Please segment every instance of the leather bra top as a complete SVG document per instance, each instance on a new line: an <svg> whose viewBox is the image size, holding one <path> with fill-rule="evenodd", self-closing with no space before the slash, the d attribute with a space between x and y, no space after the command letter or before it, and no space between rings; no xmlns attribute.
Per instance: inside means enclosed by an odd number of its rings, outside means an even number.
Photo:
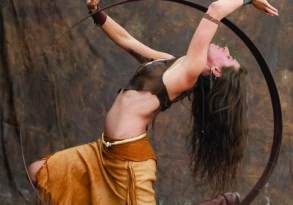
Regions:
<svg viewBox="0 0 293 205"><path fill-rule="evenodd" d="M160 111L164 111L170 107L173 103L183 98L192 92L190 91L185 91L180 95L176 97L173 101L170 100L168 94L167 89L162 79L163 74L179 57L174 57L176 58L160 60L153 61L140 65L126 86L126 87L119 89L118 92L122 90L138 90L149 91L158 97L160 104Z"/></svg>

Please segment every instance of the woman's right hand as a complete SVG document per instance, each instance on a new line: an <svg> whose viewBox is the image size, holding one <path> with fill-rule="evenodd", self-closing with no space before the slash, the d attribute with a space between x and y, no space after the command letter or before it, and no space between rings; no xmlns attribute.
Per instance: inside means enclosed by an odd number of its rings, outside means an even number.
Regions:
<svg viewBox="0 0 293 205"><path fill-rule="evenodd" d="M222 20L220 19L224 18L239 8L243 6L243 0L218 0L210 4L207 12L209 15L217 19L218 20ZM269 15L272 16L277 16L278 14L278 10L275 8L270 4L269 4L267 0L253 0L252 3L256 9L263 11Z"/></svg>
<svg viewBox="0 0 293 205"><path fill-rule="evenodd" d="M278 16L278 10L269 3L268 2L267 0L253 0L252 2L253 6L259 10L260 10L271 16Z"/></svg>

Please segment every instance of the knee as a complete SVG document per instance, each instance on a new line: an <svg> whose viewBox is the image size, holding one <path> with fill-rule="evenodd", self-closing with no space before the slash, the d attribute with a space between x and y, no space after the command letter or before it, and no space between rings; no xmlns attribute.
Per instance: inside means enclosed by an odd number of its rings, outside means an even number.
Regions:
<svg viewBox="0 0 293 205"><path fill-rule="evenodd" d="M35 182L36 184L36 175L39 170L42 166L44 164L45 160L38 160L40 161L36 161L32 163L28 166L28 173L30 177L34 184Z"/></svg>

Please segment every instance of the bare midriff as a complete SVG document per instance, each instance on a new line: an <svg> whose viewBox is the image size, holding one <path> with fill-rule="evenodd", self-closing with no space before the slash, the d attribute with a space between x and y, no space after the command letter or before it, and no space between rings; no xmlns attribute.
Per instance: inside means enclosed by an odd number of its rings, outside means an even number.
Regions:
<svg viewBox="0 0 293 205"><path fill-rule="evenodd" d="M146 132L147 126L152 120L155 115L155 111L159 108L159 101L157 97L148 91L125 90L120 92L116 97L112 106L108 112L106 116L104 128L104 135L108 138L115 140L121 140L136 137L145 132Z"/></svg>
<svg viewBox="0 0 293 205"><path fill-rule="evenodd" d="M160 106L160 103L158 97L149 91L126 90L120 92L116 97L112 106L108 112L106 116L104 128L104 136L112 140L118 140L127 139L131 138L136 137L145 132L146 132L147 126L154 118ZM178 75L178 71L176 71L176 67L172 69L169 69L165 72L166 76L164 77L169 78L173 75ZM170 93L168 90L169 94L169 99L173 100L173 99L179 95L179 93ZM182 57L176 60L176 61L170 68L175 66L180 67L179 62L184 58Z"/></svg>

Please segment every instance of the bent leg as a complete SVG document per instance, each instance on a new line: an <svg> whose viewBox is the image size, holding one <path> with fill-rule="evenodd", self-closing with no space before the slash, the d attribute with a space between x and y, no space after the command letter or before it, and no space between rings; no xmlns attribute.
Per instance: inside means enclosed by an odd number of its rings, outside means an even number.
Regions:
<svg viewBox="0 0 293 205"><path fill-rule="evenodd" d="M41 160L39 160L34 162L29 165L28 170L29 175L31 179L34 184L36 183L36 175L45 162L47 160L43 159Z"/></svg>

